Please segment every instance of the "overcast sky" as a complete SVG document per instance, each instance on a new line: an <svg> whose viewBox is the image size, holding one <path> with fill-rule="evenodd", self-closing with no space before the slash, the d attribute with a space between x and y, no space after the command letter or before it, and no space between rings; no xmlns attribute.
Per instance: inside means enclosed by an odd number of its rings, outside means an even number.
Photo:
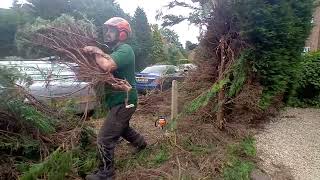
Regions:
<svg viewBox="0 0 320 180"><path fill-rule="evenodd" d="M145 11L147 15L149 22L150 23L155 24L155 23L159 24L162 22L157 22L155 19L156 11L162 8L163 6L168 4L171 0L116 0L120 5L123 10L131 15L133 15L135 10L138 6L142 7ZM183 22L178 25L169 28L177 32L180 37L180 42L184 45L186 40L188 40L194 43L198 42L197 37L199 35L199 31L197 27L188 24L188 22ZM190 12L186 9L182 8L175 8L174 10L168 11L164 9L163 10L164 13L173 13L178 12L183 14L186 15ZM9 8L11 5L13 0L0 0L0 8ZM191 0L185 0L184 1L188 2Z"/></svg>

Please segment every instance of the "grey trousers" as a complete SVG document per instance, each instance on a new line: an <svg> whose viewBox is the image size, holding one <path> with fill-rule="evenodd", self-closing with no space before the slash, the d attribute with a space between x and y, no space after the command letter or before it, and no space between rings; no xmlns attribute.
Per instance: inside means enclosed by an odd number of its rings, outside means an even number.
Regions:
<svg viewBox="0 0 320 180"><path fill-rule="evenodd" d="M136 107L130 108L126 108L124 104L113 107L109 112L107 118L104 122L103 126L102 126L98 135L98 149L101 156L102 162L98 172L100 176L107 177L114 175L114 150L120 137L122 137L129 142L134 146L138 148L142 146L146 143L143 136L130 127L129 122L132 116L136 109Z"/></svg>

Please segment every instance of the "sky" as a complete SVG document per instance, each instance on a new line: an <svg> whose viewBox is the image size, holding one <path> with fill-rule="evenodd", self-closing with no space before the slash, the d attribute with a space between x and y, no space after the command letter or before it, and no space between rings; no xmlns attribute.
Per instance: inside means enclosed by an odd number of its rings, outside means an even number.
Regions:
<svg viewBox="0 0 320 180"><path fill-rule="evenodd" d="M138 6L144 9L147 15L147 16L149 23L154 24L161 24L161 22L157 22L155 18L157 10L162 9L165 14L167 13L171 13L176 14L176 12L178 12L183 15L187 15L190 11L186 9L182 8L175 8L172 10L168 10L162 7L168 4L171 0L116 0L122 9L127 13L128 13L133 16L135 10ZM197 37L198 35L199 37L199 29L191 24L190 26L188 22L183 22L179 24L169 28L169 29L174 30L178 34L180 38L180 42L184 45L187 40L192 41L190 42L196 43L198 42ZM11 5L13 0L0 0L0 8L9 8ZM183 1L190 2L190 0L189 0L185 0ZM24 0L19 0L22 1Z"/></svg>

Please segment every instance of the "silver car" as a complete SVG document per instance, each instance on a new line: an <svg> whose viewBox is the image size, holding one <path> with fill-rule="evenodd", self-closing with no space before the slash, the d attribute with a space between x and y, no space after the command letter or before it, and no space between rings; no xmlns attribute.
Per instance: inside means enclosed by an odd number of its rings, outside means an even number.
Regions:
<svg viewBox="0 0 320 180"><path fill-rule="evenodd" d="M74 109L76 113L82 113L86 111L86 110L90 111L95 109L96 104L96 100L94 90L90 88L89 84L86 82L82 82L77 80L74 73L65 65L53 62L54 61L28 60L22 60L20 61L0 61L0 65L17 68L20 72L27 75L31 77L33 81L32 85L27 88L28 92L32 95L38 100L48 104L52 102L59 102L63 103L69 101L74 105Z"/></svg>

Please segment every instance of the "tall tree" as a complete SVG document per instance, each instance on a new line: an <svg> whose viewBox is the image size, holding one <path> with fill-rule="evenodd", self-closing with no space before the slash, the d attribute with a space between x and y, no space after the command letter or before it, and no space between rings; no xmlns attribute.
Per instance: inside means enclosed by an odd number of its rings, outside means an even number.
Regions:
<svg viewBox="0 0 320 180"><path fill-rule="evenodd" d="M152 31L153 45L151 51L151 60L153 64L156 63L162 62L166 62L167 60L167 56L164 50L164 45L162 37L159 29L157 25L153 25L152 27Z"/></svg>
<svg viewBox="0 0 320 180"><path fill-rule="evenodd" d="M131 19L130 16L124 13L124 11L120 8L119 4L116 3L115 0L70 0L70 6L72 10L71 12L70 12L72 16L76 17L77 19L81 19L86 18L90 20L93 20L93 22L98 28L99 38L101 42L103 41L102 34L102 28L101 28L104 22L112 17L121 17L129 21L130 23Z"/></svg>
<svg viewBox="0 0 320 180"><path fill-rule="evenodd" d="M26 0L29 2L22 7L27 11L32 14L36 17L40 17L43 19L48 19L52 20L58 17L62 14L69 14L77 18L81 18L85 17L94 20L95 25L101 26L106 20L112 17L117 16L123 17L129 19L129 18L115 1L116 0L53 0Z"/></svg>
<svg viewBox="0 0 320 180"><path fill-rule="evenodd" d="M254 114L255 119L259 119L263 117L267 108L281 100L286 100L287 96L299 80L299 72L303 47L312 27L311 20L316 1L312 0L299 1L295 0L239 0L235 1L231 0L194 0L193 3L199 3L200 7L190 13L188 17L169 15L163 16L164 20L164 25L172 25L180 22L186 20L201 26L205 25L206 29L198 51L196 60L199 68L203 70L202 74L211 75L211 81L216 85L222 82L229 82L225 85L222 85L218 91L217 96L211 100L219 106L216 115L217 121L220 128L224 126L228 114L230 119L242 115L238 114L239 109L248 109L246 104L236 102L233 105L228 103L228 107L238 107L226 110L225 102L230 102L230 99L236 99L240 97L240 101L253 102L249 108L253 107L257 107L258 111ZM186 4L175 0L167 6L170 8L176 6L189 7L193 8L193 4ZM246 96L253 86L256 92L261 89L260 93L253 93L251 97ZM202 80L205 80L206 76L202 76Z"/></svg>
<svg viewBox="0 0 320 180"><path fill-rule="evenodd" d="M70 11L70 0L27 0L28 3L24 4L23 7L25 10L31 14L36 17L40 17L44 19L54 19L60 16L61 14L66 13Z"/></svg>
<svg viewBox="0 0 320 180"><path fill-rule="evenodd" d="M172 45L170 47L169 45L168 52L168 63L173 64L171 65L176 65L178 64L180 59L185 59L184 55L181 52L176 46Z"/></svg>
<svg viewBox="0 0 320 180"><path fill-rule="evenodd" d="M16 0L13 0L11 9L15 9L20 8L22 4L18 2L20 1Z"/></svg>
<svg viewBox="0 0 320 180"><path fill-rule="evenodd" d="M179 37L177 33L173 30L171 30L167 28L161 28L160 30L161 34L164 38L166 41L166 48L171 48L168 50L169 58L169 59L173 60L172 58L172 57L176 57L175 62L180 58L185 59L183 58L187 57L187 53L185 49L183 47L180 41L179 42ZM176 64L176 62L175 63L172 64Z"/></svg>
<svg viewBox="0 0 320 180"><path fill-rule="evenodd" d="M167 28L161 28L160 31L163 36L167 41L169 43L173 44L178 48L182 48L182 44L180 43L178 34L174 31Z"/></svg>
<svg viewBox="0 0 320 180"><path fill-rule="evenodd" d="M130 21L130 16L124 13L124 12L117 3L113 0L57 0L53 1L49 0L28 0L29 3L25 4L21 6L16 2L14 3L15 11L19 10L28 14L30 14L35 18L39 17L46 20L53 20L60 16L64 13L72 16L77 19L81 19L85 18L93 21L93 22L98 28L101 43L102 41L102 28L100 28L106 20L110 18L115 16L122 17ZM27 55L24 52L23 55Z"/></svg>
<svg viewBox="0 0 320 180"><path fill-rule="evenodd" d="M150 63L149 61L148 63L148 58L151 52L152 42L151 29L149 25L147 17L143 9L139 7L138 7L135 12L133 19L132 27L135 35L134 39L134 43L133 47L135 51L136 59L136 68L139 70L146 66L146 65Z"/></svg>
<svg viewBox="0 0 320 180"><path fill-rule="evenodd" d="M90 19L94 20L95 25L100 26L107 20L112 17L116 16L126 18L124 19L130 20L130 19L129 15L125 14L123 10L120 8L119 4L116 3L115 0L70 0L70 8L72 9L71 14L72 15L78 18L82 18L85 16Z"/></svg>
<svg viewBox="0 0 320 180"><path fill-rule="evenodd" d="M16 52L16 48L14 44L14 40L17 27L17 20L16 15L13 10L9 9L0 9L0 57L12 55Z"/></svg>
<svg viewBox="0 0 320 180"><path fill-rule="evenodd" d="M23 12L18 8L19 6L17 5L10 9L0 9L0 57L2 57L16 55L17 49L15 43L15 35L18 27L31 20L33 18Z"/></svg>

